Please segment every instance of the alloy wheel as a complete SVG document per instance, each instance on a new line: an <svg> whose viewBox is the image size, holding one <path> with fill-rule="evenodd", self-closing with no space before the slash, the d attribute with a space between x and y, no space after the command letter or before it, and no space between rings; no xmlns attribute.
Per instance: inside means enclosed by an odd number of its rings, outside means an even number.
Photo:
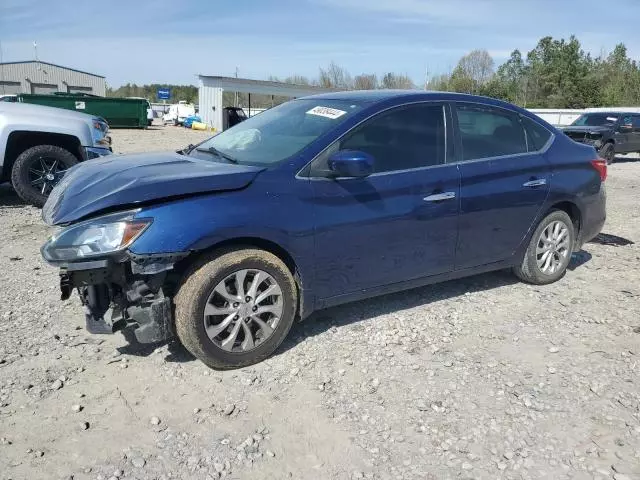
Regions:
<svg viewBox="0 0 640 480"><path fill-rule="evenodd" d="M536 257L537 265L541 272L548 275L554 274L561 268L568 257L570 252L570 247L569 242L570 238L568 226L564 222L556 220L550 223L542 232L538 240L536 251Z"/></svg>
<svg viewBox="0 0 640 480"><path fill-rule="evenodd" d="M281 288L273 277L266 272L256 269L243 269L230 274L217 284L208 298L204 311L204 326L208 337L218 347L229 352L243 353L255 349L271 336L279 323L283 310L283 296Z"/></svg>
<svg viewBox="0 0 640 480"><path fill-rule="evenodd" d="M44 157L39 157L38 159L34 160L28 171L30 185L40 191L41 195L47 195L54 188L64 175L67 169L68 168L57 159Z"/></svg>

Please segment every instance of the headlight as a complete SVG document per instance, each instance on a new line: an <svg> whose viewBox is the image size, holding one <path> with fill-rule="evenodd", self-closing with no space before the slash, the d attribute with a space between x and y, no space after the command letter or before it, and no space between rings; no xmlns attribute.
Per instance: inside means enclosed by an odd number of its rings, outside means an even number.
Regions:
<svg viewBox="0 0 640 480"><path fill-rule="evenodd" d="M92 118L92 133L94 145L108 146L110 143L110 139L107 135L109 128L107 122L100 118Z"/></svg>
<svg viewBox="0 0 640 480"><path fill-rule="evenodd" d="M99 218L90 220L68 227L53 235L42 247L42 254L45 260L53 262L70 261L93 257L117 252L126 248L138 238L151 223L152 219L133 219L134 212L127 212L104 216Z"/></svg>

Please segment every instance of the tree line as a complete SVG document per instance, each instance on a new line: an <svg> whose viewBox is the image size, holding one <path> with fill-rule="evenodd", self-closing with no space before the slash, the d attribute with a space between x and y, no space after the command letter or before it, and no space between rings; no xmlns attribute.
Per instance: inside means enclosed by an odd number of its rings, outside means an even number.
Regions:
<svg viewBox="0 0 640 480"><path fill-rule="evenodd" d="M524 55L518 50L514 50L507 61L494 70L494 61L486 50L475 50L462 57L452 72L429 80L427 88L432 89L479 94L501 99L530 108L581 108L603 106L640 106L640 64L629 58L625 44L618 44L611 53L592 57L589 53L585 53L576 37L572 35L568 40L545 37L540 40L535 48Z"/></svg>
<svg viewBox="0 0 640 480"><path fill-rule="evenodd" d="M416 85L408 75L390 72L379 77L375 74L365 73L352 76L347 69L333 62L325 68L320 68L317 78L294 75L285 78L269 77L269 80L293 84L350 90L377 89L423 89L478 94L501 99L529 108L582 108L600 106L640 106L640 64L630 58L624 44L618 44L611 53L595 57L583 50L577 38L573 35L567 40L548 37L541 38L534 49L524 55L517 49L513 51L507 61L498 66L487 50L481 49L474 50L463 56L449 73L429 78L422 84ZM182 100L197 103L198 99L197 87L189 85L142 85L128 84L115 89L107 88L107 96L140 96L155 102L157 89L163 87L171 87L172 102ZM251 94L251 107L264 108L284 102L287 98ZM248 94L224 91L223 105L248 106Z"/></svg>

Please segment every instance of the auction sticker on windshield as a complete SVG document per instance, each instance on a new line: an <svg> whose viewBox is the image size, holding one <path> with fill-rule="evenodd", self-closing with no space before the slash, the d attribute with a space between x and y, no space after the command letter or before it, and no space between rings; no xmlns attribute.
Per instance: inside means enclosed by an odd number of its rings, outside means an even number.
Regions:
<svg viewBox="0 0 640 480"><path fill-rule="evenodd" d="M332 119L336 119L348 112L342 110L326 107L321 106L317 106L306 112L308 114L320 116Z"/></svg>

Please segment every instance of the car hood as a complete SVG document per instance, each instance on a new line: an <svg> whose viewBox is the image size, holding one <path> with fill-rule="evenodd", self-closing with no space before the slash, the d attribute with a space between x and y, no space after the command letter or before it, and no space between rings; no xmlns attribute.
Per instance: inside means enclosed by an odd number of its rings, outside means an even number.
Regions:
<svg viewBox="0 0 640 480"><path fill-rule="evenodd" d="M563 132L587 133L601 133L613 130L611 126L567 126L562 129Z"/></svg>
<svg viewBox="0 0 640 480"><path fill-rule="evenodd" d="M241 189L249 185L263 168L259 167L214 162L171 152L166 153L150 153L130 155L114 155L84 162L71 168L51 193L43 209L42 215L45 222L50 225L58 225L73 222L101 211L130 207L158 200L168 200L180 196Z"/></svg>

